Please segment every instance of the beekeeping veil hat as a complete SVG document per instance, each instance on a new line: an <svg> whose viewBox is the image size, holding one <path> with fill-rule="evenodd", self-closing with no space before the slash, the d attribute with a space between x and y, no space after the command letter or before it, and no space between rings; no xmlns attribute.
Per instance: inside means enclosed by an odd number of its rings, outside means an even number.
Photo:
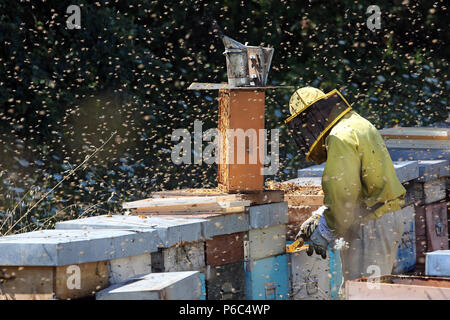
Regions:
<svg viewBox="0 0 450 320"><path fill-rule="evenodd" d="M326 94L317 88L309 87L305 87L297 90L292 96L289 103L289 107L291 116L285 121L296 143L302 152L306 153L306 159L320 164L326 161L326 156L325 139L331 129L345 114L351 110L351 107L339 91L335 89Z"/></svg>

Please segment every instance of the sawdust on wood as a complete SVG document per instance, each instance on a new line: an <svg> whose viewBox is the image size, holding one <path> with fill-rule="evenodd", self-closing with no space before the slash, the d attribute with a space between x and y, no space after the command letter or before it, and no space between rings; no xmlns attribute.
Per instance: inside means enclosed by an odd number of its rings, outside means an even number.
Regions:
<svg viewBox="0 0 450 320"><path fill-rule="evenodd" d="M286 193L284 194L301 195L323 195L323 191L321 187L310 187L300 186L294 183L290 183L273 181L267 181L266 183L266 187L270 190L282 190Z"/></svg>
<svg viewBox="0 0 450 320"><path fill-rule="evenodd" d="M154 197L165 197L182 196L186 196L203 195L210 196L225 195L227 194L218 188L187 188L185 189L179 189L163 191L154 192L152 195Z"/></svg>

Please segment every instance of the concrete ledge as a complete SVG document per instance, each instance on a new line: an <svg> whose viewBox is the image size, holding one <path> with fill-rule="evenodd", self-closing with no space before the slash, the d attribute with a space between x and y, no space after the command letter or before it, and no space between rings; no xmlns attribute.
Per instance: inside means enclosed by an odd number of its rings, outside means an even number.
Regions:
<svg viewBox="0 0 450 320"><path fill-rule="evenodd" d="M196 271L189 271L187 272L150 273L150 274L137 276L127 281L109 287L97 293L96 300L199 300L202 292L200 276L200 272Z"/></svg>
<svg viewBox="0 0 450 320"><path fill-rule="evenodd" d="M2 237L0 240L0 266L61 266L114 259L138 255L157 251L157 246L159 242L159 238L156 230L148 230L140 232L123 230L45 230Z"/></svg>

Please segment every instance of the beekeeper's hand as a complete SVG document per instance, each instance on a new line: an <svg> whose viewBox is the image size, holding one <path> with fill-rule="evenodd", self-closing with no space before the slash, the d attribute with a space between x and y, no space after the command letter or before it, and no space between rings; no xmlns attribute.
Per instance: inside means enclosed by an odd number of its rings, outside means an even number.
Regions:
<svg viewBox="0 0 450 320"><path fill-rule="evenodd" d="M296 236L296 240L301 237L304 241L308 241L313 233L317 227L318 226L320 217L322 216L324 211L326 210L326 206L321 206L321 207L313 212L310 218L309 218L301 225L300 230Z"/></svg>
<svg viewBox="0 0 450 320"><path fill-rule="evenodd" d="M318 228L316 228L309 240L309 246L307 250L307 255L310 256L312 255L314 251L324 259L326 259L328 247L328 240L325 239L321 234Z"/></svg>

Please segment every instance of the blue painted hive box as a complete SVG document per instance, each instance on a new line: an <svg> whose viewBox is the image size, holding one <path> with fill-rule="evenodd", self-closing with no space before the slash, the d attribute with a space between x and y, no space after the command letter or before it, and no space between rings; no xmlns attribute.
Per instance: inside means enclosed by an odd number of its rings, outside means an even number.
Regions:
<svg viewBox="0 0 450 320"><path fill-rule="evenodd" d="M245 276L246 298L248 300L289 300L289 282L288 259L286 253L281 255L275 256L262 259L245 261Z"/></svg>
<svg viewBox="0 0 450 320"><path fill-rule="evenodd" d="M402 235L401 241L398 248L397 255L393 270L393 274L401 274L409 272L414 271L416 267L415 227L414 214L414 206L409 206L402 209L401 213L404 217L404 231Z"/></svg>
<svg viewBox="0 0 450 320"><path fill-rule="evenodd" d="M432 252L426 253L426 262L425 271L426 275L433 276L450 277L450 250L440 250Z"/></svg>

